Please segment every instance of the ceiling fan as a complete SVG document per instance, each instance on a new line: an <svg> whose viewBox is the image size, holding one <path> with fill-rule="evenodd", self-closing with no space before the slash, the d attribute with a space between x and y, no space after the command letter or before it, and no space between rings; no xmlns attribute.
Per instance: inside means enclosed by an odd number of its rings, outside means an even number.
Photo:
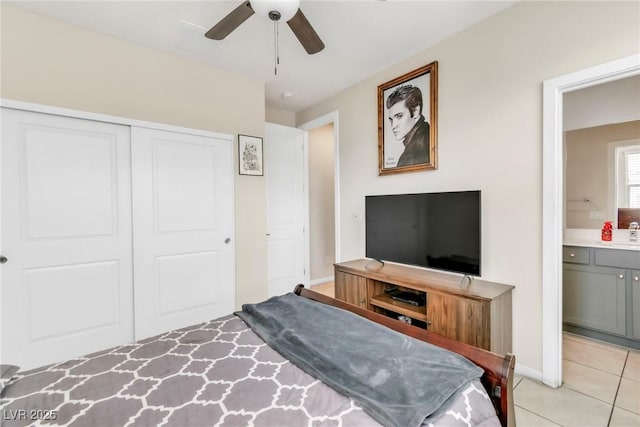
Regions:
<svg viewBox="0 0 640 427"><path fill-rule="evenodd" d="M205 37L216 40L222 40L240 25L255 13L265 16L277 23L282 20L287 22L287 23L308 54L314 54L319 52L325 48L324 44L299 7L299 0L252 0L250 1L245 1L223 18L205 34Z"/></svg>

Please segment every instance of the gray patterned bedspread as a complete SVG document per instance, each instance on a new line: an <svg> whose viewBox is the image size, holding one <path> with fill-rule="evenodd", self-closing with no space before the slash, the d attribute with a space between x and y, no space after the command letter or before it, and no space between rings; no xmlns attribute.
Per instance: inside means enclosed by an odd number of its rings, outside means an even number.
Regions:
<svg viewBox="0 0 640 427"><path fill-rule="evenodd" d="M245 304L237 315L261 338L270 346L304 371L352 399L381 424L396 427L419 427L428 416L435 416L449 398L472 381L481 377L483 370L472 362L456 353L423 341L418 340L371 321L351 312L288 293L284 295L276 296L257 304Z"/></svg>
<svg viewBox="0 0 640 427"><path fill-rule="evenodd" d="M230 315L207 323L166 333L143 341L27 372L19 373L4 390L0 399L0 424L5 427L28 425L104 426L240 426L273 427L294 426L325 427L378 426L356 403L300 370L269 347L236 316ZM479 381L475 381L447 402L448 408L438 420L425 420L425 426L498 426L499 422L491 403Z"/></svg>

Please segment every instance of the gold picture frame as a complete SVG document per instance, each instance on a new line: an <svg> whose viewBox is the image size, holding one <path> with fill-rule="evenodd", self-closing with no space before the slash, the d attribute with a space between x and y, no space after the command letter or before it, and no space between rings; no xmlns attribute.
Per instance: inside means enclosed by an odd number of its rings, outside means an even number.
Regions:
<svg viewBox="0 0 640 427"><path fill-rule="evenodd" d="M437 169L437 113L438 63L435 61L378 86L378 141L379 175Z"/></svg>

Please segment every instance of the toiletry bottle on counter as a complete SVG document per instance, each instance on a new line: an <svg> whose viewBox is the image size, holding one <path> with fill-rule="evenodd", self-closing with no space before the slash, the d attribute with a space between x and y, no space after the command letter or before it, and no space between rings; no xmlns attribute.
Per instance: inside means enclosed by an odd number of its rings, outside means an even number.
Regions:
<svg viewBox="0 0 640 427"><path fill-rule="evenodd" d="M601 237L602 241L611 241L612 239L612 222L610 221L606 221L603 226L602 231Z"/></svg>

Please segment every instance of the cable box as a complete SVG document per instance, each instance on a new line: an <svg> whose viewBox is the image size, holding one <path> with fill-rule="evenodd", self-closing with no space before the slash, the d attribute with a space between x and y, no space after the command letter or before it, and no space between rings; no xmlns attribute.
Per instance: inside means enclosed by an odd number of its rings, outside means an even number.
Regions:
<svg viewBox="0 0 640 427"><path fill-rule="evenodd" d="M424 293L420 294L404 291L397 291L390 294L391 298L395 300L415 306L424 306L426 302L426 297Z"/></svg>

